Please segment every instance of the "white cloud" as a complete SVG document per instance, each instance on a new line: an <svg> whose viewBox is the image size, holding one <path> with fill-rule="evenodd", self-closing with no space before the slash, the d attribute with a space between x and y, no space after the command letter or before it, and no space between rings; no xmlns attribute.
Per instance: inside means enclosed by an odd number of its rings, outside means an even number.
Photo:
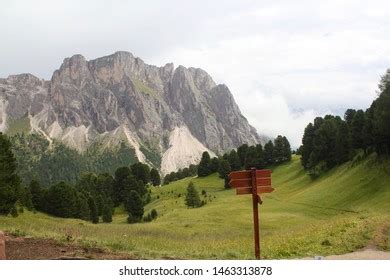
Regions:
<svg viewBox="0 0 390 280"><path fill-rule="evenodd" d="M291 111L284 97L278 94L271 95L264 94L260 92L254 92L253 94L239 100L243 111L248 112L246 116L248 119L256 128L261 133L275 137L280 134L285 135L289 140L293 148L297 148L301 144L302 132L307 124L320 114L312 110L308 110L296 112Z"/></svg>

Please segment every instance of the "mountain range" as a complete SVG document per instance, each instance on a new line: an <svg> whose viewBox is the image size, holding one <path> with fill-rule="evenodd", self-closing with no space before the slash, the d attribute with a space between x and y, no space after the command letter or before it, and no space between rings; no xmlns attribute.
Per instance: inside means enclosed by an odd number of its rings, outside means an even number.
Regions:
<svg viewBox="0 0 390 280"><path fill-rule="evenodd" d="M159 168L164 175L199 161L202 152L207 151L212 155L217 155L246 143L252 145L258 143L264 143L267 138L259 135L242 114L227 86L223 84L216 84L208 73L198 68L175 67L171 62L161 67L150 65L128 52L122 52L88 61L80 54L65 59L59 69L54 72L50 81L40 79L31 74L11 75L7 78L0 79L0 131L6 133L22 127L25 132L36 133L47 139L51 143L56 140L81 153L93 145L103 152L124 143L133 149L138 160Z"/></svg>

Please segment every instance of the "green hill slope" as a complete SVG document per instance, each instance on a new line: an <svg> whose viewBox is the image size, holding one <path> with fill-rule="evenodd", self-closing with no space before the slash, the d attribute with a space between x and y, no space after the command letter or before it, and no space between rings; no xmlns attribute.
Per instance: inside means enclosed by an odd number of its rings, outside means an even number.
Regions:
<svg viewBox="0 0 390 280"><path fill-rule="evenodd" d="M145 209L145 214L156 208L160 216L151 223L127 225L126 216L119 208L112 224L101 224L95 225L79 220L53 218L43 214L34 214L27 212L17 218L0 217L0 228L14 233L65 240L70 235L75 242L90 246L106 247L114 250L125 251L144 258L159 258L246 259L253 258L252 208L250 195L236 196L234 190L223 190L223 181L215 174L205 178L187 178L162 187L152 188L152 201ZM389 251L390 214L390 161L381 162L373 156L355 163L348 163L332 170L317 180L312 181L302 169L298 157L293 157L292 162L274 168L272 175L275 191L264 198L264 202L260 209L261 237L261 253L263 258L293 258L318 255L340 254L356 250L370 243ZM201 198L208 203L200 208L188 209L183 202L187 185L192 180L200 193L203 189L207 194Z"/></svg>

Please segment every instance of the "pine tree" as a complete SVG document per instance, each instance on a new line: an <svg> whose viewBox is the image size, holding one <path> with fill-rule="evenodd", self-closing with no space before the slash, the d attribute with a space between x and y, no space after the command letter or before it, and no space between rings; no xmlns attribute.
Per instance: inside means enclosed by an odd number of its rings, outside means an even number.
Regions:
<svg viewBox="0 0 390 280"><path fill-rule="evenodd" d="M363 138L365 153L370 153L368 152L373 151L374 143L374 116L375 100L370 107L370 108L366 110L365 115L365 121L363 129Z"/></svg>
<svg viewBox="0 0 390 280"><path fill-rule="evenodd" d="M224 179L228 178L229 173L231 172L231 168L229 162L227 160L223 159L221 159L219 165L218 171L219 175L220 178Z"/></svg>
<svg viewBox="0 0 390 280"><path fill-rule="evenodd" d="M263 169L265 167L264 152L261 144L257 144L255 147L255 163L254 167L258 169Z"/></svg>
<svg viewBox="0 0 390 280"><path fill-rule="evenodd" d="M182 171L184 179L185 178L190 176L190 172L188 167L184 168Z"/></svg>
<svg viewBox="0 0 390 280"><path fill-rule="evenodd" d="M45 199L47 200L47 207L46 211L50 214L60 217L68 218L77 217L78 215L77 202L78 202L76 190L71 186L63 182L61 182L55 185L54 185L49 189Z"/></svg>
<svg viewBox="0 0 390 280"><path fill-rule="evenodd" d="M352 125L352 120L353 120L355 113L356 115L356 110L352 109L347 109L344 115L344 119L347 124L347 125L349 129Z"/></svg>
<svg viewBox="0 0 390 280"><path fill-rule="evenodd" d="M109 203L106 202L104 205L103 209L102 218L103 222L106 223L111 223L112 221L112 210Z"/></svg>
<svg viewBox="0 0 390 280"><path fill-rule="evenodd" d="M37 180L32 180L29 185L30 191L32 197L31 198L34 209L41 211L43 210L43 191L41 186Z"/></svg>
<svg viewBox="0 0 390 280"><path fill-rule="evenodd" d="M232 170L235 171L241 170L241 168L242 168L240 159L236 151L234 149L229 153L228 160Z"/></svg>
<svg viewBox="0 0 390 280"><path fill-rule="evenodd" d="M390 69L388 69L385 75L381 79L379 86L378 86L380 91L379 96L375 102L373 125L373 130L375 146L376 150L378 154L383 154L390 155Z"/></svg>
<svg viewBox="0 0 390 280"><path fill-rule="evenodd" d="M21 192L21 196L20 200L23 206L24 206L30 211L32 211L34 208L32 201L32 195L29 187L23 187Z"/></svg>
<svg viewBox="0 0 390 280"><path fill-rule="evenodd" d="M274 156L275 162L280 163L284 161L284 153L285 155L284 149L284 144L283 137L280 135L279 135L275 138L274 143Z"/></svg>
<svg viewBox="0 0 390 280"><path fill-rule="evenodd" d="M127 201L128 198L131 192L132 191L136 191L142 198L147 192L147 190L145 186L141 180L137 181L135 177L131 175L132 176L127 177L123 182L123 198L124 202Z"/></svg>
<svg viewBox="0 0 390 280"><path fill-rule="evenodd" d="M220 161L219 167L218 169L219 177L223 179L224 179L224 187L226 188L230 188L230 186L228 184L229 179L228 176L230 174L231 170L230 165L228 161L222 158Z"/></svg>
<svg viewBox="0 0 390 280"><path fill-rule="evenodd" d="M91 223L97 224L99 221L98 211L96 203L93 197L91 196L89 196L88 199L88 203L90 211L90 220L93 222Z"/></svg>
<svg viewBox="0 0 390 280"><path fill-rule="evenodd" d="M265 163L269 165L274 163L273 153L274 147L273 142L270 140L265 144L264 149L264 157Z"/></svg>
<svg viewBox="0 0 390 280"><path fill-rule="evenodd" d="M337 162L337 158L335 152L336 141L337 127L337 120L332 116L326 116L320 127L316 130L314 140L313 146L313 150L310 156L308 167L313 168L323 160L326 164L327 168L333 167Z"/></svg>
<svg viewBox="0 0 390 280"><path fill-rule="evenodd" d="M291 155L291 148L290 144L288 140L284 135L282 139L283 141L283 152L284 160L286 161L290 161L292 156Z"/></svg>
<svg viewBox="0 0 390 280"><path fill-rule="evenodd" d="M104 197L110 197L112 201L114 198L114 187L115 181L113 177L108 173L103 173L98 175L97 182L98 189L100 194L104 195Z"/></svg>
<svg viewBox="0 0 390 280"><path fill-rule="evenodd" d="M304 131L304 133L302 141L302 147L301 154L302 152L301 160L302 164L305 169L309 169L309 160L313 151L315 131L314 125L310 122L306 127Z"/></svg>
<svg viewBox="0 0 390 280"><path fill-rule="evenodd" d="M354 115L351 122L350 131L350 147L353 149L359 149L364 148L364 144L363 133L362 133L364 126L365 120L365 116L363 111L362 110L358 110Z"/></svg>
<svg viewBox="0 0 390 280"><path fill-rule="evenodd" d="M211 174L210 171L211 160L210 157L209 153L206 150L202 155L201 160L198 167L198 176L201 177L205 177Z"/></svg>
<svg viewBox="0 0 390 280"><path fill-rule="evenodd" d="M244 145L239 146L237 150L237 153L240 159L241 166L245 166L247 152L248 150L248 145L246 144L242 144Z"/></svg>
<svg viewBox="0 0 390 280"><path fill-rule="evenodd" d="M149 166L143 163L139 162L132 165L131 166L131 172L133 175L137 180L137 181L141 180L145 186L147 184L151 181L151 177L150 170Z"/></svg>
<svg viewBox="0 0 390 280"><path fill-rule="evenodd" d="M165 175L163 181L163 185L166 185L170 183L171 182L171 178L170 174L166 174L168 175Z"/></svg>
<svg viewBox="0 0 390 280"><path fill-rule="evenodd" d="M159 186L161 183L161 179L158 171L156 170L158 169L152 168L150 172L151 180L151 181L154 187L155 186Z"/></svg>
<svg viewBox="0 0 390 280"><path fill-rule="evenodd" d="M348 161L349 157L349 150L348 131L348 127L346 122L343 122L339 125L336 137L336 141L335 152L337 159L337 163L340 164L345 162Z"/></svg>
<svg viewBox="0 0 390 280"><path fill-rule="evenodd" d="M215 157L211 159L210 168L210 174L217 172L219 167L219 159L216 157Z"/></svg>
<svg viewBox="0 0 390 280"><path fill-rule="evenodd" d="M102 195L100 194L98 194L95 198L96 205L98 214L98 216L102 216L103 210L105 203Z"/></svg>
<svg viewBox="0 0 390 280"><path fill-rule="evenodd" d="M194 164L190 164L189 169L189 176L195 176L197 174L198 170L198 166Z"/></svg>
<svg viewBox="0 0 390 280"><path fill-rule="evenodd" d="M84 191L96 196L98 192L98 177L95 173L91 172L82 172L78 179L77 178L76 189Z"/></svg>
<svg viewBox="0 0 390 280"><path fill-rule="evenodd" d="M119 167L115 172L115 177L114 190L113 201L115 206L119 206L120 203L124 201L124 181L131 175L132 175L130 168L126 167Z"/></svg>
<svg viewBox="0 0 390 280"><path fill-rule="evenodd" d="M192 208L200 207L201 205L199 194L194 185L192 182L190 182L187 188L187 193L185 199L185 200L187 207Z"/></svg>
<svg viewBox="0 0 390 280"><path fill-rule="evenodd" d="M0 214L8 214L14 206L17 200L17 191L20 185L20 180L16 172L16 160L12 152L11 142L9 141L8 137L0 132Z"/></svg>
<svg viewBox="0 0 390 280"><path fill-rule="evenodd" d="M245 169L249 170L249 169L257 167L256 166L256 147L254 146L249 146L246 154L245 165Z"/></svg>
<svg viewBox="0 0 390 280"><path fill-rule="evenodd" d="M88 202L88 197L83 193L79 192L78 194L77 192L77 213L76 218L82 219L88 221L86 220L90 220L91 213L90 208Z"/></svg>
<svg viewBox="0 0 390 280"><path fill-rule="evenodd" d="M131 221L134 222L140 222L144 213L143 201L142 200L140 196L136 191L132 190L129 195L125 204L125 207L129 215L129 219L131 216Z"/></svg>

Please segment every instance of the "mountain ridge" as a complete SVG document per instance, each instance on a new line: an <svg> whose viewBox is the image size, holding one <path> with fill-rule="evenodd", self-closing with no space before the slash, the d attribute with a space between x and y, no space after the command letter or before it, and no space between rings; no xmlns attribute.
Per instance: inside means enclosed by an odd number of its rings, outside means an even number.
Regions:
<svg viewBox="0 0 390 280"><path fill-rule="evenodd" d="M242 114L227 86L223 84L216 84L210 75L201 68L179 66L175 68L172 62L160 67L146 64L143 60L128 52L121 51L110 55L90 60L79 54L66 58L58 69L54 71L51 80L47 81L30 74L11 75L7 78L0 79L0 131L7 131L8 120L28 118L32 132L40 134L50 141L55 139L80 152L85 151L92 143L115 139L118 135L134 148L139 161L151 163L143 151L147 150L161 158L161 173L168 173L187 166L198 161L203 151L209 151L212 155L219 154L245 143L249 144L264 143L266 137L261 137Z"/></svg>

